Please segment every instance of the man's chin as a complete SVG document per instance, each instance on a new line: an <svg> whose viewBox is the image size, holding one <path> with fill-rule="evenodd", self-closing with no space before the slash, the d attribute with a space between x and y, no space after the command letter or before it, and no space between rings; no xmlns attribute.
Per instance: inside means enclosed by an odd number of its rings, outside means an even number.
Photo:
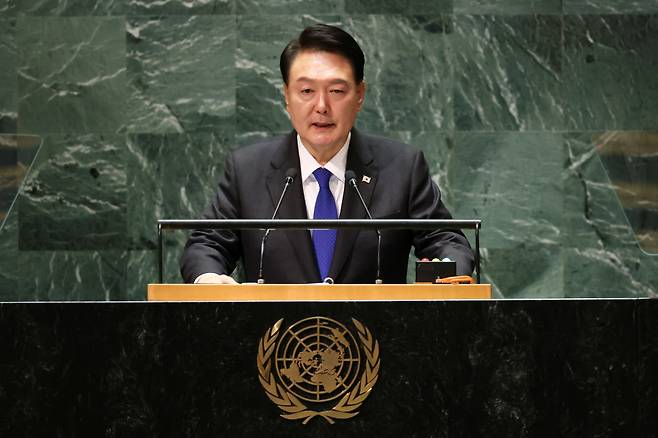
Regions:
<svg viewBox="0 0 658 438"><path fill-rule="evenodd" d="M324 134L313 133L307 137L309 144L317 148L330 148L339 142L339 140L336 135Z"/></svg>
<svg viewBox="0 0 658 438"><path fill-rule="evenodd" d="M300 134L303 144L318 151L324 151L336 149L342 147L348 135L347 131L343 135L339 135L338 129L333 129L332 132L321 132L311 129L303 133L304 135Z"/></svg>

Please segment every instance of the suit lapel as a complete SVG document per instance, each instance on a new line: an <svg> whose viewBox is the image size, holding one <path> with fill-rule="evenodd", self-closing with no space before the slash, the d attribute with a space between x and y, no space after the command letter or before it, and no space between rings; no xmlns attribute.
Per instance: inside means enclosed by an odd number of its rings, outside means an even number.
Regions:
<svg viewBox="0 0 658 438"><path fill-rule="evenodd" d="M272 212L273 212L284 188L286 172L290 168L297 169L298 175L288 189L277 215L277 219L306 219L307 215L301 180L299 159L296 141L296 134L294 131L286 137L273 156L270 173L265 177L272 204ZM315 282L320 276L310 235L307 230L285 230L284 232L294 250L296 256L299 262L300 270L306 282Z"/></svg>
<svg viewBox="0 0 658 438"><path fill-rule="evenodd" d="M353 128L349 149L346 170L352 170L356 173L357 184L366 204L370 208L371 198L377 182L378 170L374 162L370 145L366 144L357 130ZM330 277L337 279L344 267L346 261L351 253L356 238L361 231L356 229L338 229L335 251L330 271ZM344 190L340 219L365 219L367 215L354 189L346 183ZM370 180L366 184L365 180Z"/></svg>

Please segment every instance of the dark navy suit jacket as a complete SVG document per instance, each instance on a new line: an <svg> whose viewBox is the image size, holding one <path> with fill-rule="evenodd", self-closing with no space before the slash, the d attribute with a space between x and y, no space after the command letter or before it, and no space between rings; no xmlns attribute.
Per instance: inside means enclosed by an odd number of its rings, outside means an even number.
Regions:
<svg viewBox="0 0 658 438"><path fill-rule="evenodd" d="M442 203L438 187L432 182L427 164L421 151L393 140L366 135L353 128L346 168L356 173L359 188L374 218L450 219L451 215ZM300 168L295 131L287 135L238 149L229 155L217 192L203 217L210 219L270 219L283 189L286 172L290 167ZM263 231L196 230L190 235L181 260L181 273L187 283L204 273L231 274L238 260L242 257L247 281L257 280L260 248ZM458 230L417 231L409 230L382 231L382 278L385 283L405 283L410 248L414 245L416 257L448 257L457 262L457 273L470 275L473 271L474 255L465 236ZM264 277L267 283L308 283L321 281L310 234L307 230L274 230L268 238L264 261ZM376 256L377 238L374 230L344 230L339 230L330 275L338 283L373 283L376 275ZM278 219L295 218L306 219L307 215L301 182L299 176L289 188L277 215ZM340 219L358 219L367 217L355 191L346 185L341 208ZM363 176L370 177L369 183L363 182Z"/></svg>

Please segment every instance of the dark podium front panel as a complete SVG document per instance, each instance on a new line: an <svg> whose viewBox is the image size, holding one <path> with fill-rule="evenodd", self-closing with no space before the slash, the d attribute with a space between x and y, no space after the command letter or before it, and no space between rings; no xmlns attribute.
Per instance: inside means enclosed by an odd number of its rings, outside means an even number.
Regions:
<svg viewBox="0 0 658 438"><path fill-rule="evenodd" d="M240 437L244 436L383 437L658 437L658 300L600 300L283 303L0 303L0 437ZM318 415L306 422L281 418L282 410L268 398L260 381L257 360L260 339L282 317L282 327L318 315L353 328L352 317L368 328L380 346L378 380L353 419L336 419L334 425Z"/></svg>

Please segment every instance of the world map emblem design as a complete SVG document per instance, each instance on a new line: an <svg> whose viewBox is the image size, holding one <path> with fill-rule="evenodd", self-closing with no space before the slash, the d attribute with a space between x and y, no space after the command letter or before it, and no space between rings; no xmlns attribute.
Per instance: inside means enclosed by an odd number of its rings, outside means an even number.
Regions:
<svg viewBox="0 0 658 438"><path fill-rule="evenodd" d="M356 336L343 324L328 317L316 316L297 321L282 332L283 318L276 322L260 339L257 360L259 379L267 395L282 411L281 417L290 420L303 420L304 424L318 415L333 424L336 419L347 419L355 416L377 381L380 364L379 342L373 338L368 328L356 319L352 319Z"/></svg>

